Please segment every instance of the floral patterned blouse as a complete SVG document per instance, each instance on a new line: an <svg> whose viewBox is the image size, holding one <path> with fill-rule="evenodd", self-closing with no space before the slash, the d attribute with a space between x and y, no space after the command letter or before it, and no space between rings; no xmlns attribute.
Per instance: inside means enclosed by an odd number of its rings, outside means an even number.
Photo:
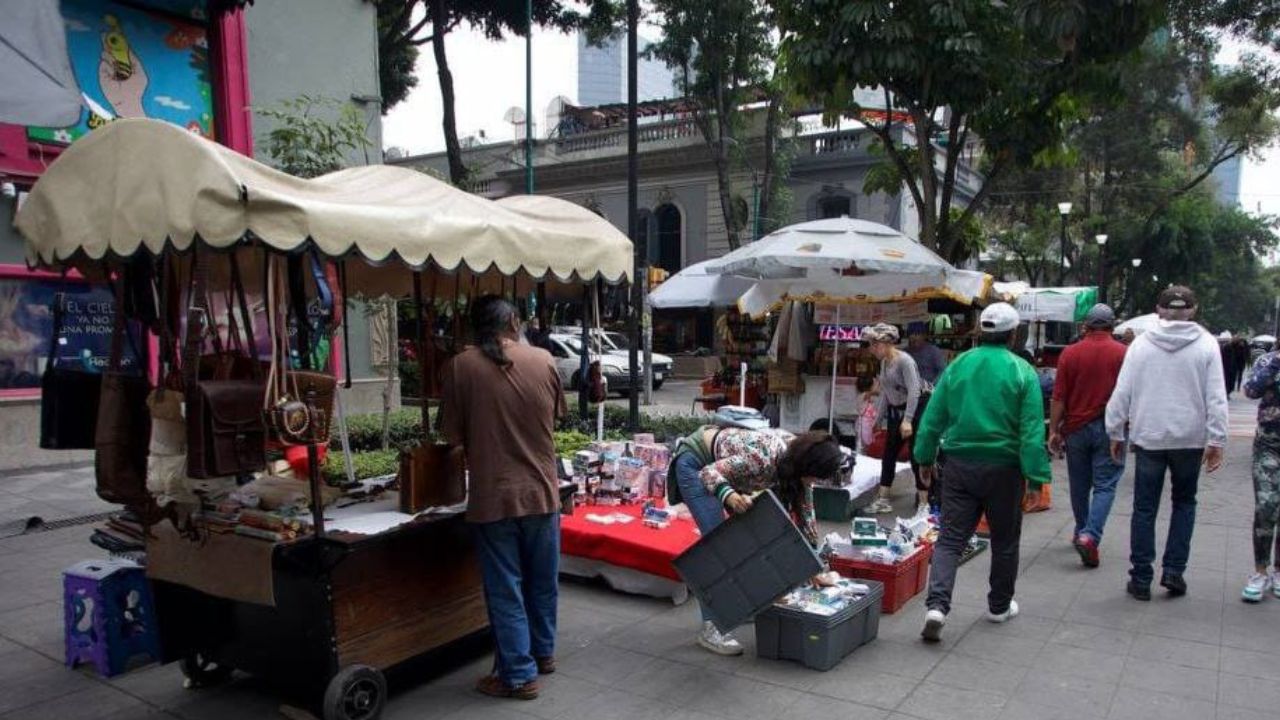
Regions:
<svg viewBox="0 0 1280 720"><path fill-rule="evenodd" d="M1270 352L1261 356L1254 364L1251 372L1244 385L1245 394L1251 398L1260 399L1257 417L1257 439L1270 444L1280 444L1280 389L1276 386L1280 378L1280 353Z"/></svg>
<svg viewBox="0 0 1280 720"><path fill-rule="evenodd" d="M722 502L733 492L749 494L772 487L776 482L775 471L779 460L795 436L783 430L752 430L732 428L718 430L711 453L715 460L701 470L701 478L708 491ZM818 536L811 488L806 488L800 507L788 508L794 521L811 545L818 546Z"/></svg>

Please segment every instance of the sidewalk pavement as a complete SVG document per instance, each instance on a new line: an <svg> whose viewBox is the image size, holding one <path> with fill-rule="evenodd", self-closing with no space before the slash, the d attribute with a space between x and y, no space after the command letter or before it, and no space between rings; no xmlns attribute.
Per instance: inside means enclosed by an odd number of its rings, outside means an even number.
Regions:
<svg viewBox="0 0 1280 720"><path fill-rule="evenodd" d="M1272 717L1280 704L1280 601L1269 598L1258 607L1242 604L1238 592L1251 565L1249 429L1233 421L1233 438L1223 470L1202 479L1187 598L1137 603L1124 595L1132 474L1123 482L1104 543L1102 568L1086 571L1069 544L1070 514L1062 462L1055 463L1054 509L1025 518L1018 596L1023 615L1004 626L983 621L989 552L960 569L955 606L940 646L923 645L918 638L924 612L921 597L882 621L879 638L824 674L789 663L756 659L751 627L737 633L748 649L745 658L717 658L693 646L697 607L629 596L569 582L562 585L559 673L544 679L542 698L528 703L482 699L469 688L491 665L486 656L448 674L395 689L384 718L528 719L747 720L826 717L835 720L1257 720ZM63 669L59 570L77 560L101 554L87 543L87 526L0 539L0 720L46 718L277 718L282 696L248 677L204 692L183 690L177 666L149 667L107 682L88 671ZM897 485L897 501L905 508L913 492L905 475ZM1233 418L1247 418L1253 405L1233 400ZM1167 498L1160 519L1168 519Z"/></svg>

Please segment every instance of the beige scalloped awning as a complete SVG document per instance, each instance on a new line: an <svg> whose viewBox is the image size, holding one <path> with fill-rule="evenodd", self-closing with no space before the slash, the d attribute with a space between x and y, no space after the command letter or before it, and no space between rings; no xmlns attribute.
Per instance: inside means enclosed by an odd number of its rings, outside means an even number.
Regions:
<svg viewBox="0 0 1280 720"><path fill-rule="evenodd" d="M294 178L170 124L141 118L112 122L73 144L49 168L36 184L17 216L17 227L26 240L28 264L43 268L130 256L144 249L156 255L168 247L185 252L198 237L207 246L222 250L246 241L285 252L312 245L328 258L363 258L358 275L367 291L378 291L376 267L435 269L448 273L491 274L573 282L601 279L612 283L631 279L632 246L628 238L605 219L567 201L544 196L517 197L495 202L460 190L427 175L406 168L378 165L351 168L310 180ZM395 272L394 285L402 285L408 272Z"/></svg>

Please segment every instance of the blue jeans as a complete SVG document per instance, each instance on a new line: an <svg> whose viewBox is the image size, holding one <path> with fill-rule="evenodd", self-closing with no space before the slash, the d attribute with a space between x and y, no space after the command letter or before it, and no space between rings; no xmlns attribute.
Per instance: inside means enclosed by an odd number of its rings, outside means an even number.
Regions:
<svg viewBox="0 0 1280 720"><path fill-rule="evenodd" d="M1123 474L1124 466L1113 461L1110 452L1110 439L1107 434L1104 420L1099 418L1078 429L1065 439L1071 501L1075 522L1075 535L1089 535L1095 541L1100 542L1114 501L1116 487Z"/></svg>
<svg viewBox="0 0 1280 720"><path fill-rule="evenodd" d="M507 519L490 523L474 524L488 613L496 647L495 672L508 687L517 687L535 679L538 674L535 658L553 657L554 653L557 616L558 572L560 549L560 514L544 514Z"/></svg>
<svg viewBox="0 0 1280 720"><path fill-rule="evenodd" d="M725 520L724 507L719 500L707 490L699 475L703 467L698 458L688 452L676 457L676 480L684 503L688 508L700 532L705 536ZM701 614L705 622L710 619L704 607Z"/></svg>
<svg viewBox="0 0 1280 720"><path fill-rule="evenodd" d="M1166 472L1171 476L1172 512L1163 561L1164 574L1180 577L1186 570L1195 521L1197 488L1203 449L1193 449L1150 451L1136 447L1134 508L1131 523L1131 579L1138 585L1150 585L1154 576L1152 564L1155 558L1155 524Z"/></svg>

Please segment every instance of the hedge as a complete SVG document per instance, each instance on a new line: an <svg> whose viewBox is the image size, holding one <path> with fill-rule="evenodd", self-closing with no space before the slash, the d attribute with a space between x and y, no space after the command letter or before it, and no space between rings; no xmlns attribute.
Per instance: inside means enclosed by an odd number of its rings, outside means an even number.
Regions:
<svg viewBox="0 0 1280 720"><path fill-rule="evenodd" d="M356 480L380 476L396 474L399 468L399 450L378 450L363 452L352 452L352 460ZM321 469L325 482L332 485L340 485L347 482L344 454L338 449L333 448L327 453Z"/></svg>

